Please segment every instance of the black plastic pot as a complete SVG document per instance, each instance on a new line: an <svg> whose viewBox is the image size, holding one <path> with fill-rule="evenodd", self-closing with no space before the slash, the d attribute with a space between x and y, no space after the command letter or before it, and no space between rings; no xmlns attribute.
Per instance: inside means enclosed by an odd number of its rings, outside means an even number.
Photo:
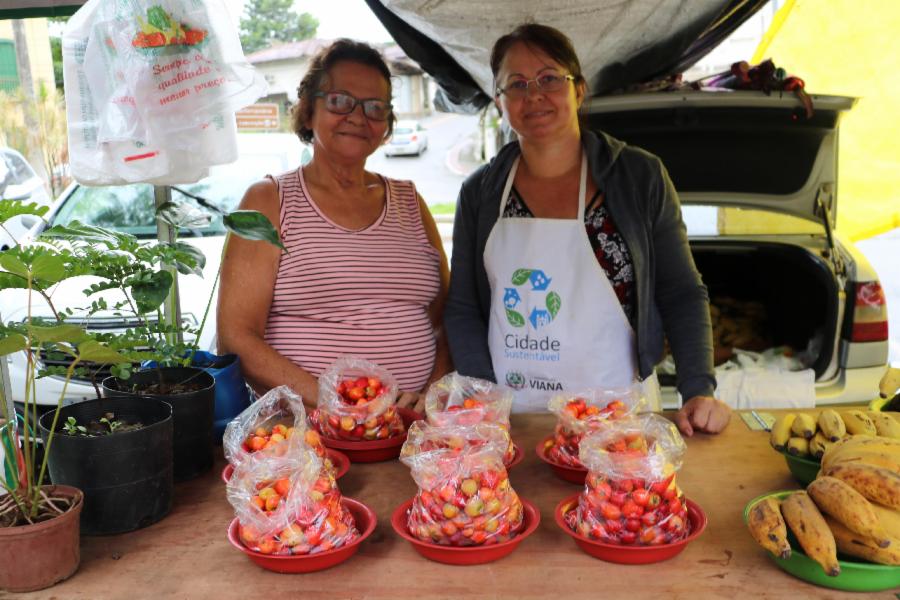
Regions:
<svg viewBox="0 0 900 600"><path fill-rule="evenodd" d="M50 445L49 470L53 482L78 487L84 494L84 508L81 514L81 532L85 534L113 534L135 530L159 521L171 511L173 494L173 467L172 446L173 432L172 409L168 403L159 400L140 398L105 398L62 407L57 423L56 432ZM83 425L91 421L98 421L106 412L113 412L119 420L143 423L143 427L137 430L92 437L67 435L62 426L70 415ZM45 445L53 422L53 411L40 417L39 425Z"/></svg>
<svg viewBox="0 0 900 600"><path fill-rule="evenodd" d="M171 404L173 411L174 437L174 481L184 481L198 476L213 468L213 428L215 397L215 379L209 374L199 369L188 367L167 367L160 369L154 368L133 373L128 380L120 380L114 377L106 378L102 384L104 397L139 397L163 400ZM159 382L161 378L166 384L193 383L199 386L197 391L175 394L146 393L145 388Z"/></svg>

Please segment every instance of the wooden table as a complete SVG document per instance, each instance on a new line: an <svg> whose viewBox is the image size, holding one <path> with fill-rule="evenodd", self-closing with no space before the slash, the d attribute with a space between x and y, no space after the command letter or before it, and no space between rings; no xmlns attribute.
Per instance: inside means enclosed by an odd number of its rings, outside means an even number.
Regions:
<svg viewBox="0 0 900 600"><path fill-rule="evenodd" d="M580 491L580 487L558 480L533 451L539 439L551 431L555 420L551 415L515 415L512 420L513 439L526 451L525 460L511 471L511 482L521 496L538 504L543 519L538 530L507 558L486 565L457 567L427 561L393 531L389 521L392 510L417 491L406 466L398 462L353 465L339 484L344 494L367 503L378 515L378 526L356 556L333 569L306 575L280 575L260 569L227 542L226 529L234 515L219 476L224 463L220 455L215 471L197 480L177 485L174 510L165 520L143 530L116 536L82 538L82 561L79 571L69 580L42 592L8 596L18 598L142 599L146 598L272 600L279 598L330 599L423 598L663 598L834 598L859 596L816 587L780 571L751 538L741 519L747 501L767 491L797 488L782 458L769 447L766 432L751 432L736 414L725 432L717 436L696 435L691 439L678 482L688 497L700 504L710 517L707 531L675 559L654 565L626 566L602 562L583 553L555 524L552 511L559 500ZM893 592L872 595L895 599Z"/></svg>

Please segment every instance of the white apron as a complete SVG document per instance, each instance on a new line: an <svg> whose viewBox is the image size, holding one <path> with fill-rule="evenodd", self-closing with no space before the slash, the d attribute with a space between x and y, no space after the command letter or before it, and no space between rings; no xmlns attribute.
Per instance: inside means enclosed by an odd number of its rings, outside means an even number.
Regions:
<svg viewBox="0 0 900 600"><path fill-rule="evenodd" d="M635 334L605 273L595 257L583 222L587 187L587 159L582 154L578 209L576 219L504 218L503 215L520 159L514 163L506 182L500 204L500 215L486 243L484 262L491 289L491 307L488 338L493 367L498 382L515 390L514 412L545 411L550 396L559 391L576 391L594 387L627 387L637 380ZM651 409L659 407L659 392L654 376L644 383Z"/></svg>

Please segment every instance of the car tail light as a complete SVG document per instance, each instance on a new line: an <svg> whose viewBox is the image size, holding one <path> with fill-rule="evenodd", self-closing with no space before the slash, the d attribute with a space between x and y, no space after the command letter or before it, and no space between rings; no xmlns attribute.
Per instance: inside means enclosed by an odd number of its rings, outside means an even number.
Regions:
<svg viewBox="0 0 900 600"><path fill-rule="evenodd" d="M412 135L411 137L411 141L417 141L417 135Z"/></svg>
<svg viewBox="0 0 900 600"><path fill-rule="evenodd" d="M879 281L857 282L856 287L851 338L851 342L865 342L884 341L888 339L888 319L885 295Z"/></svg>

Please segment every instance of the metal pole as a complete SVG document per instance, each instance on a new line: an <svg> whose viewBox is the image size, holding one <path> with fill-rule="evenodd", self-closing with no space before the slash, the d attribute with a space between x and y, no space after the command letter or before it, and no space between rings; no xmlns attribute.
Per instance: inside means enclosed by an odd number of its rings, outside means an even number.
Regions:
<svg viewBox="0 0 900 600"><path fill-rule="evenodd" d="M169 343L181 343L183 339L180 326L181 320L180 299L178 289L178 273L174 266L166 267L173 277L173 283L168 296L163 306L164 322L168 325L176 327L177 332L166 336ZM165 243L174 243L176 239L175 229L169 224L160 219L156 219L158 241ZM167 202L171 201L171 189L167 186L154 186L154 195L155 205L157 209Z"/></svg>

